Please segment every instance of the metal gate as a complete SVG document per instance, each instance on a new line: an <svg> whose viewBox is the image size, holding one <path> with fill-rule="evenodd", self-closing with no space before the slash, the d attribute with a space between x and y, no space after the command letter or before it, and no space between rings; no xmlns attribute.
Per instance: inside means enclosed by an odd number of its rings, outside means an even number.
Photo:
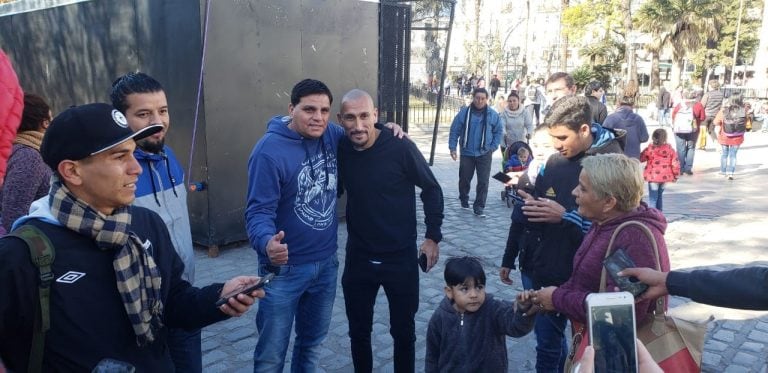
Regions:
<svg viewBox="0 0 768 373"><path fill-rule="evenodd" d="M406 132L408 130L409 80L410 52L411 14L411 5L390 1L382 1L380 5L379 60L379 70L378 103L380 122L392 122L399 123Z"/></svg>

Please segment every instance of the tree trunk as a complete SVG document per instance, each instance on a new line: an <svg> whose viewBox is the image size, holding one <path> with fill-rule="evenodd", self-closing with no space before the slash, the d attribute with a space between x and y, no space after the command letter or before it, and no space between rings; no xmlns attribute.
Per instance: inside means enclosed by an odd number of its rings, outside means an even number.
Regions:
<svg viewBox="0 0 768 373"><path fill-rule="evenodd" d="M659 52L655 51L652 51L651 54L652 59L651 64L651 90L658 90L661 84L659 67L660 63Z"/></svg>
<svg viewBox="0 0 768 373"><path fill-rule="evenodd" d="M475 5L474 34L475 54L479 53L481 49L480 45L481 45L479 34L480 28L480 14L482 7L482 0L475 0ZM472 73L477 73L480 66L480 62L471 67L473 68ZM474 61L478 61L475 57Z"/></svg>
<svg viewBox="0 0 768 373"><path fill-rule="evenodd" d="M750 81L750 85L757 88L765 88L768 84L768 4L765 4L763 9L762 20L760 35L761 35L758 48L756 52L756 56L754 64L755 71L754 78Z"/></svg>
<svg viewBox="0 0 768 373"><path fill-rule="evenodd" d="M632 33L631 0L622 0L623 23L625 35L625 52L627 71L626 82L637 79L636 68L635 50L633 46Z"/></svg>
<svg viewBox="0 0 768 373"><path fill-rule="evenodd" d="M561 20L560 24L561 32L560 48L559 55L560 55L559 62L559 70L565 72L567 68L568 37L562 25L562 21L563 15L565 11L569 6L569 0L561 0Z"/></svg>
<svg viewBox="0 0 768 373"><path fill-rule="evenodd" d="M527 69L528 71L527 62L531 59L528 50L528 44L530 37L529 27L530 23L530 0L526 0L526 10L525 33L525 39L523 48L522 59L522 64L523 66L521 76L523 81L527 76Z"/></svg>
<svg viewBox="0 0 768 373"><path fill-rule="evenodd" d="M682 85L682 77L684 66L684 57L680 56L674 56L673 59L674 59L671 74L671 79L672 87L676 88L677 87Z"/></svg>

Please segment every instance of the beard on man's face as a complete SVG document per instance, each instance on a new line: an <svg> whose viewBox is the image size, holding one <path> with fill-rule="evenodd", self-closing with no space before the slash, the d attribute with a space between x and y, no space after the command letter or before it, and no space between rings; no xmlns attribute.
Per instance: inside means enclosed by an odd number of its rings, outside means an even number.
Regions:
<svg viewBox="0 0 768 373"><path fill-rule="evenodd" d="M160 140L154 141L149 138L138 140L137 145L138 147L146 152L155 154L160 152L164 146L164 138Z"/></svg>

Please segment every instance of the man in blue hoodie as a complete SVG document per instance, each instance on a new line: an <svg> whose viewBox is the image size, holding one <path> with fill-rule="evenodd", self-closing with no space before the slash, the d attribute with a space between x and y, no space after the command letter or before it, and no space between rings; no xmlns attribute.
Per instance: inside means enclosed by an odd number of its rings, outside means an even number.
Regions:
<svg viewBox="0 0 768 373"><path fill-rule="evenodd" d="M137 131L154 124L159 124L163 126L162 130L137 142L134 156L142 167L142 172L137 182L135 205L147 208L159 214L169 231L174 248L184 264L182 278L191 284L194 284L195 262L183 170L171 149L164 143L170 124L170 118L167 100L163 87L159 82L147 74L137 72L123 75L113 82L110 98L114 107L124 114L131 129ZM168 346L177 372L202 372L201 335L200 329L170 329Z"/></svg>
<svg viewBox="0 0 768 373"><path fill-rule="evenodd" d="M484 210L488 189L493 152L499 147L503 134L503 126L496 111L489 108L487 104L488 98L488 92L483 88L476 88L473 92L473 100L469 106L461 109L452 122L449 137L449 148L452 159L456 161L458 157L456 144L460 142L459 186L459 196L461 207L465 209L469 209L469 193L473 176L477 172L476 196L473 205L474 214L479 217L485 218Z"/></svg>
<svg viewBox="0 0 768 373"><path fill-rule="evenodd" d="M336 290L338 266L337 249L337 149L344 132L341 126L328 121L333 97L328 87L322 81L305 78L293 87L287 116L276 116L270 119L266 133L255 146L249 158L247 201L245 214L247 231L251 245L259 257L259 273L272 272L278 274L270 284L268 299L260 303L256 321L259 338L254 353L254 372L282 372L292 327L295 319L295 337L291 368L295 372L315 371L319 361L319 348L328 331ZM386 123L398 138L404 134L399 125Z"/></svg>

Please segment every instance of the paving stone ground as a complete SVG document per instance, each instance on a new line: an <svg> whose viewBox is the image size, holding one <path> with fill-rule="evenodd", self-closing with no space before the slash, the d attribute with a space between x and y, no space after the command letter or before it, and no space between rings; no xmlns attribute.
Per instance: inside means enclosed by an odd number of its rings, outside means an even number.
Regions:
<svg viewBox="0 0 768 373"><path fill-rule="evenodd" d="M669 185L664 194L664 206L669 225L665 236L673 269L687 270L708 266L723 269L756 264L768 265L768 220L764 216L768 208L768 163L768 134L750 133L739 151L736 178L730 181L718 176L719 155L712 146L706 151L697 151L693 176L683 176L678 183ZM442 265L449 256L470 254L482 258L488 277L487 291L510 300L522 289L518 273L514 272L514 284L510 286L500 283L498 276L509 224L510 211L499 198L503 186L492 180L486 209L487 219L477 218L468 210L461 209L458 202L457 182L458 166L448 155L446 134L447 128L442 128L439 135L433 171L444 189L445 201L444 239L440 244L441 262L427 274L422 274L419 311L416 316L417 340L416 345L417 371L423 371L427 322L443 295ZM768 312L742 311L701 305L684 298L673 297L671 303L675 315L691 319L706 319L710 314L716 317L710 324L703 360L703 372L768 372ZM252 355L257 337L254 320L256 311L255 307L244 316L209 326L203 330L203 363L205 372L252 372ZM224 249L218 258L208 258L203 249L197 250L197 284L223 281L237 275L255 273L257 258L251 248L245 244L239 247ZM329 333L321 352L320 372L353 372L347 326L341 288L339 284ZM392 341L389 335L387 299L380 292L375 309L373 332L374 364L376 372L392 372ZM510 371L533 372L535 360L535 337L531 334L519 339L507 338ZM411 128L410 135L429 159L431 128ZM339 257L343 267L346 225L342 222L339 227ZM418 215L420 236L423 236L423 216ZM656 128L654 120L647 120L650 132ZM286 357L289 361L292 345Z"/></svg>

